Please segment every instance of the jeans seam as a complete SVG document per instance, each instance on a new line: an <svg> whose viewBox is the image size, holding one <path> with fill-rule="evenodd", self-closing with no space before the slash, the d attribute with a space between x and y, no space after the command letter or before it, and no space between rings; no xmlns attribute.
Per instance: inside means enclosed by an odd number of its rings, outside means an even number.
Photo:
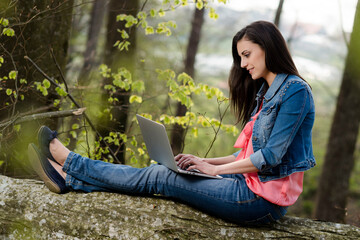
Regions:
<svg viewBox="0 0 360 240"><path fill-rule="evenodd" d="M261 197L259 196L256 194L255 193L255 198L243 201L237 201L237 203L242 204L248 203L256 201Z"/></svg>

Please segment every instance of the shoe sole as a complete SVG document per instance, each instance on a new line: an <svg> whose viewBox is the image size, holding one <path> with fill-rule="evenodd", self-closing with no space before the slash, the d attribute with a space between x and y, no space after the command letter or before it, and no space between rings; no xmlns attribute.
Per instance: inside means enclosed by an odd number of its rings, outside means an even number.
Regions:
<svg viewBox="0 0 360 240"><path fill-rule="evenodd" d="M28 153L29 159L33 168L40 178L42 179L49 190L56 193L61 193L60 187L50 179L48 175L46 173L42 165L41 160L38 154L33 145L34 144L29 144L28 149Z"/></svg>
<svg viewBox="0 0 360 240"><path fill-rule="evenodd" d="M38 131L37 134L37 138L39 141L39 137L41 133L45 127L43 126L41 126Z"/></svg>

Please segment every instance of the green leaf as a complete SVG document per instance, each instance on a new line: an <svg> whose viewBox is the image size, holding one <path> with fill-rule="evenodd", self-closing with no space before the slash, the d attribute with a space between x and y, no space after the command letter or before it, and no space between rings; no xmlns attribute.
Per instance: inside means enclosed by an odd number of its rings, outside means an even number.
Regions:
<svg viewBox="0 0 360 240"><path fill-rule="evenodd" d="M12 89L8 89L7 88L6 93L9 97L12 93L13 92Z"/></svg>
<svg viewBox="0 0 360 240"><path fill-rule="evenodd" d="M140 11L139 13L138 11L137 18L143 20L147 18L147 16L146 12L142 11Z"/></svg>
<svg viewBox="0 0 360 240"><path fill-rule="evenodd" d="M125 19L127 15L125 14L119 14L121 15L117 15L116 20L117 21L121 21L125 20Z"/></svg>
<svg viewBox="0 0 360 240"><path fill-rule="evenodd" d="M120 41L118 39L113 46L113 47L117 47L120 43Z"/></svg>
<svg viewBox="0 0 360 240"><path fill-rule="evenodd" d="M156 15L156 10L155 9L151 9L150 11L150 15L151 17L155 17Z"/></svg>
<svg viewBox="0 0 360 240"><path fill-rule="evenodd" d="M133 135L131 142L130 141L131 145L133 145L135 147L137 147L138 143L135 137Z"/></svg>
<svg viewBox="0 0 360 240"><path fill-rule="evenodd" d="M181 0L182 4L182 6L187 6L188 4L188 0Z"/></svg>
<svg viewBox="0 0 360 240"><path fill-rule="evenodd" d="M60 100L59 99L55 99L53 105L55 107L56 107L60 104Z"/></svg>
<svg viewBox="0 0 360 240"><path fill-rule="evenodd" d="M203 1L201 0L197 0L196 4L196 8L200 10L204 7Z"/></svg>
<svg viewBox="0 0 360 240"><path fill-rule="evenodd" d="M199 137L198 136L198 128L194 127L193 129L192 127L192 133L195 138Z"/></svg>
<svg viewBox="0 0 360 240"><path fill-rule="evenodd" d="M76 131L70 131L69 133L71 134L72 138L75 138L73 139L77 138L77 134Z"/></svg>
<svg viewBox="0 0 360 240"><path fill-rule="evenodd" d="M118 47L119 50L122 51L125 49L127 52L128 50L128 48L131 43L128 41L124 41L120 43Z"/></svg>
<svg viewBox="0 0 360 240"><path fill-rule="evenodd" d="M47 96L48 94L47 88L43 87L42 86L41 91L43 95L43 96Z"/></svg>
<svg viewBox="0 0 360 240"><path fill-rule="evenodd" d="M51 84L49 80L45 79L44 79L42 83L44 87L48 89L49 87L50 89Z"/></svg>
<svg viewBox="0 0 360 240"><path fill-rule="evenodd" d="M116 78L118 79L114 79L113 82L114 85L122 89L126 88L125 87L125 83L122 79L121 81L121 78Z"/></svg>
<svg viewBox="0 0 360 240"><path fill-rule="evenodd" d="M141 156L145 154L145 151L141 148L136 149L138 150L139 156Z"/></svg>
<svg viewBox="0 0 360 240"><path fill-rule="evenodd" d="M20 79L20 84L27 84L27 80L25 79Z"/></svg>
<svg viewBox="0 0 360 240"><path fill-rule="evenodd" d="M145 90L145 86L143 81L136 81L132 83L131 87L132 91L137 91L135 92L141 93Z"/></svg>
<svg viewBox="0 0 360 240"><path fill-rule="evenodd" d="M165 15L165 11L162 9L160 9L158 13L158 14L160 17L164 17Z"/></svg>
<svg viewBox="0 0 360 240"><path fill-rule="evenodd" d="M11 28L4 28L3 31L3 35L5 35L11 37L15 36L15 31Z"/></svg>
<svg viewBox="0 0 360 240"><path fill-rule="evenodd" d="M13 128L16 132L19 132L21 128L21 126L19 123L18 125L14 125Z"/></svg>
<svg viewBox="0 0 360 240"><path fill-rule="evenodd" d="M126 22L125 27L128 28L132 27L133 25L138 23L138 19L131 15L127 15L125 18Z"/></svg>
<svg viewBox="0 0 360 240"><path fill-rule="evenodd" d="M4 62L4 59L1 55L0 58L0 68Z"/></svg>
<svg viewBox="0 0 360 240"><path fill-rule="evenodd" d="M75 130L80 128L79 124L76 123L72 125L72 129Z"/></svg>
<svg viewBox="0 0 360 240"><path fill-rule="evenodd" d="M99 67L100 75L101 73L102 77L106 77L107 78L111 76L110 73L111 73L111 69L106 65L105 64L101 64Z"/></svg>
<svg viewBox="0 0 360 240"><path fill-rule="evenodd" d="M121 33L121 37L124 39L128 39L129 37L128 33L124 30L120 30L122 31L118 31Z"/></svg>
<svg viewBox="0 0 360 240"><path fill-rule="evenodd" d="M139 26L140 24L142 28L146 28L148 26L148 22L146 20L142 20L139 22Z"/></svg>
<svg viewBox="0 0 360 240"><path fill-rule="evenodd" d="M120 137L125 144L127 141L127 135L125 134L120 134Z"/></svg>
<svg viewBox="0 0 360 240"><path fill-rule="evenodd" d="M216 20L217 20L219 16L218 15L215 11L215 9L214 8L210 8L209 15L210 18Z"/></svg>
<svg viewBox="0 0 360 240"><path fill-rule="evenodd" d="M0 19L0 24L4 26L2 27L7 27L9 23L9 21L7 19L3 18Z"/></svg>
<svg viewBox="0 0 360 240"><path fill-rule="evenodd" d="M130 95L129 102L132 103L136 102L141 103L142 101L142 97L136 95L132 95L131 97Z"/></svg>
<svg viewBox="0 0 360 240"><path fill-rule="evenodd" d="M11 79L15 80L17 76L17 71L13 70L11 71L10 71L8 75L9 77L9 79Z"/></svg>
<svg viewBox="0 0 360 240"><path fill-rule="evenodd" d="M154 28L151 26L147 26L145 30L145 34L147 35L154 34Z"/></svg>
<svg viewBox="0 0 360 240"><path fill-rule="evenodd" d="M63 97L67 96L67 95L66 91L62 88L58 87L55 88L57 89L55 89L58 94L59 95Z"/></svg>

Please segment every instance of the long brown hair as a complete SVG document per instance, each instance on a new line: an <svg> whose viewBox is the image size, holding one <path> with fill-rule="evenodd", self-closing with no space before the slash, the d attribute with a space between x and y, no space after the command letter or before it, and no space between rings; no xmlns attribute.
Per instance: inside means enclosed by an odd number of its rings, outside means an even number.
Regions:
<svg viewBox="0 0 360 240"><path fill-rule="evenodd" d="M228 85L229 83L231 105L235 114L238 123L240 122L244 125L249 120L256 105L255 99L256 95L263 83L265 83L266 90L268 88L267 83L263 78L255 80L252 79L248 71L240 66L241 62L241 58L238 53L237 48L237 43L245 37L248 40L260 46L265 51L265 61L266 67L270 72L277 73L284 73L298 76L302 79L298 72L296 67L293 61L284 39L278 28L273 23L264 21L256 21L237 32L233 39L232 46L233 64L229 76Z"/></svg>

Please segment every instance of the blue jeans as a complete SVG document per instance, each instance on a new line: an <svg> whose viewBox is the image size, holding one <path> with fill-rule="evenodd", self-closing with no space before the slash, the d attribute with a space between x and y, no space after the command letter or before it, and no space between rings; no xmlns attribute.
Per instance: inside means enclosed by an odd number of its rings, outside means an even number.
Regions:
<svg viewBox="0 0 360 240"><path fill-rule="evenodd" d="M247 187L243 174L223 175L223 179L213 179L175 173L162 165L154 164L145 168L134 168L130 166L107 163L102 161L92 160L70 151L62 170L67 173L66 182L66 186L73 190L80 190L85 192L102 191L144 195L158 194L169 197L172 197L209 214L236 223L250 223L259 224L268 223L280 219L286 212L288 208L275 205L256 195Z"/></svg>

